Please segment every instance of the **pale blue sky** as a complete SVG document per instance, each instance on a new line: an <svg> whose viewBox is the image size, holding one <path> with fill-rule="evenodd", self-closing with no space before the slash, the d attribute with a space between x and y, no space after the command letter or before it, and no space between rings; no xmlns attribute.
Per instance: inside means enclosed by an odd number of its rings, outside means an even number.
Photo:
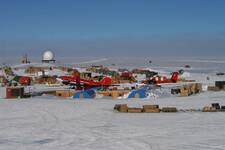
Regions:
<svg viewBox="0 0 225 150"><path fill-rule="evenodd" d="M202 55L210 56L213 55L225 55L225 0L0 0L0 50L3 56L20 56L26 53L33 56L39 56L45 49L50 49L54 51L60 56L115 56L128 55L132 56L173 55L191 55L189 56Z"/></svg>

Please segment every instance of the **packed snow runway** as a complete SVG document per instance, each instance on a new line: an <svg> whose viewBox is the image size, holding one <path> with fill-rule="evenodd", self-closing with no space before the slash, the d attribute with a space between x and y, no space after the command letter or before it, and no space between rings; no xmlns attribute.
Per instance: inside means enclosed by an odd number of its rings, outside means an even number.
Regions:
<svg viewBox="0 0 225 150"><path fill-rule="evenodd" d="M107 99L85 100L75 100L71 99L67 100L59 99L55 99L55 97L46 97L18 100L0 100L0 149L8 150L13 149L67 149L125 149L129 150L134 149L159 150L172 149L194 150L192 149L204 150L208 149L225 150L225 112L219 112L210 113L196 112L160 113L143 113L139 114L127 113L119 113L113 110L114 105L118 103L128 103L129 106L141 106L144 104L159 104L160 107L167 106L175 106L179 109L185 109L189 108L200 109L204 106L214 102L218 102L222 105L225 105L225 92L209 92L190 97L175 97L156 99L142 100L138 99L134 100L113 100Z"/></svg>

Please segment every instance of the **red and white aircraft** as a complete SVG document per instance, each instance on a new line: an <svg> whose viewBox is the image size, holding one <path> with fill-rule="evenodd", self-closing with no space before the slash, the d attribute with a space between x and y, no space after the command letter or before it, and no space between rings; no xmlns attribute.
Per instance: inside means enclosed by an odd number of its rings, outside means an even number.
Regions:
<svg viewBox="0 0 225 150"><path fill-rule="evenodd" d="M171 78L168 78L164 76L158 76L160 75L155 76L152 78L144 81L143 83L148 84L154 84L158 85L172 83L176 83L178 79L179 73L177 72L173 72Z"/></svg>
<svg viewBox="0 0 225 150"><path fill-rule="evenodd" d="M63 84L72 85L80 86L91 87L106 86L110 86L112 83L112 79L109 77L104 77L101 81L97 82L92 80L81 79L79 75L72 75L70 76L61 76L58 78L57 79L57 80L62 82Z"/></svg>

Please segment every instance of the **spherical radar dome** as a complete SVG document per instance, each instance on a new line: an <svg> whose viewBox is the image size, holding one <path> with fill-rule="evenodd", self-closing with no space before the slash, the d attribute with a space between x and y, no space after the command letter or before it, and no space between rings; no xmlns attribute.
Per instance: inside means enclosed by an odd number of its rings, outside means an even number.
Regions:
<svg viewBox="0 0 225 150"><path fill-rule="evenodd" d="M43 54L43 60L49 61L54 60L54 53L51 51L45 51Z"/></svg>

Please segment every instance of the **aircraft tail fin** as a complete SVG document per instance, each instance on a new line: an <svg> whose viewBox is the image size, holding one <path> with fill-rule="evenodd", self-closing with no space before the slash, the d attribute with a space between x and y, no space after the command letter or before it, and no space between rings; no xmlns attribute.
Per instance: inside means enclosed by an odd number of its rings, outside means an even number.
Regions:
<svg viewBox="0 0 225 150"><path fill-rule="evenodd" d="M109 77L105 77L99 82L103 85L110 85L112 83L112 79Z"/></svg>
<svg viewBox="0 0 225 150"><path fill-rule="evenodd" d="M177 83L179 73L177 72L173 72L172 74L171 81L175 83L176 81Z"/></svg>

